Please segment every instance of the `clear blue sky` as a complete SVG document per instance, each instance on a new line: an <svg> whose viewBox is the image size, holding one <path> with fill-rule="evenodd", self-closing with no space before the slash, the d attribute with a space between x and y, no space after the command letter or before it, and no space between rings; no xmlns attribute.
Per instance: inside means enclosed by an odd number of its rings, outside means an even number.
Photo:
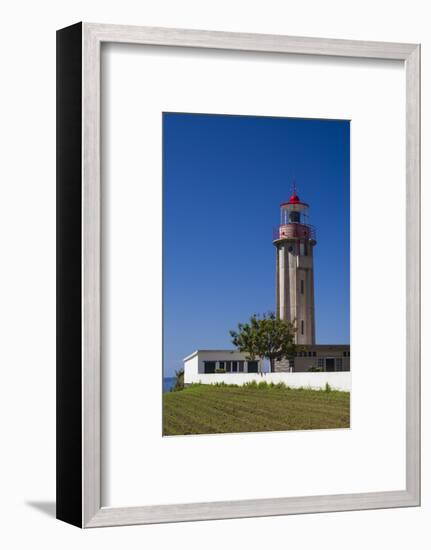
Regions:
<svg viewBox="0 0 431 550"><path fill-rule="evenodd" d="M182 358L197 349L232 349L229 331L255 313L275 311L275 248L272 243L272 231L279 221L279 204L289 198L294 179L300 199L310 204L310 221L317 229L317 244L314 249L316 328L316 343L350 343L349 313L350 255L349 249L350 159L350 125L348 121L164 113L163 118L164 269L164 375L169 376L182 366Z"/></svg>

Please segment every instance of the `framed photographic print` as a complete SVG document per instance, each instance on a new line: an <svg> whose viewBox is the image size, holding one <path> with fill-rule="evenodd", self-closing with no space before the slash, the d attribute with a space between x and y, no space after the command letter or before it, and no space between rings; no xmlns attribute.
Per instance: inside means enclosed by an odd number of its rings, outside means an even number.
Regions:
<svg viewBox="0 0 431 550"><path fill-rule="evenodd" d="M79 23L57 32L57 238L57 518L81 527L92 527L413 506L420 504L420 52L419 45Z"/></svg>

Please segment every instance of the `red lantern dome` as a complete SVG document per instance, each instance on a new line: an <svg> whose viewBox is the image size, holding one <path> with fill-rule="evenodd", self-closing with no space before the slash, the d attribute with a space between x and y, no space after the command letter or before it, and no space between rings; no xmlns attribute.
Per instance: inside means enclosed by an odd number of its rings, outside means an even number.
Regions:
<svg viewBox="0 0 431 550"><path fill-rule="evenodd" d="M299 196L295 193L293 194L292 194L288 202L290 204L296 204L300 203L300 201Z"/></svg>

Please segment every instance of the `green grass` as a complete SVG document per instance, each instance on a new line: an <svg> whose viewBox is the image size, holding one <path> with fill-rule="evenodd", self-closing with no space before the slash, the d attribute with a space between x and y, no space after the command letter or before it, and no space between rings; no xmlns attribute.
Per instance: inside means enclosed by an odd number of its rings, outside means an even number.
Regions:
<svg viewBox="0 0 431 550"><path fill-rule="evenodd" d="M192 385L180 391L165 393L163 397L163 435L177 435L246 432L346 428L350 427L350 393L335 391L328 388L321 391L306 389L292 389L285 386L259 383L245 386L223 385L214 386L202 384Z"/></svg>

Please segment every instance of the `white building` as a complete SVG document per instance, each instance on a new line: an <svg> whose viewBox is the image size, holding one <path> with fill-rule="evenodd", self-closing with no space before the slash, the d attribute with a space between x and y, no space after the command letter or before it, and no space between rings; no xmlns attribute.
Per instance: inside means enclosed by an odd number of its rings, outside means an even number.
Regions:
<svg viewBox="0 0 431 550"><path fill-rule="evenodd" d="M250 360L246 358L246 354L235 350L197 350L184 359L185 383L192 383L192 380L200 379L199 375L212 374L259 373L263 372L263 360Z"/></svg>
<svg viewBox="0 0 431 550"><path fill-rule="evenodd" d="M265 371L263 361L248 361L244 353L231 350L197 350L184 359L184 381L185 385L196 384L214 384L221 383L237 385L241 385L252 382L283 383L288 386L294 388L302 387L316 389L324 389L327 383L334 389L345 391L350 391L350 372L340 371L310 372L307 368L300 372L272 372ZM307 361L308 357L300 357L302 361Z"/></svg>

